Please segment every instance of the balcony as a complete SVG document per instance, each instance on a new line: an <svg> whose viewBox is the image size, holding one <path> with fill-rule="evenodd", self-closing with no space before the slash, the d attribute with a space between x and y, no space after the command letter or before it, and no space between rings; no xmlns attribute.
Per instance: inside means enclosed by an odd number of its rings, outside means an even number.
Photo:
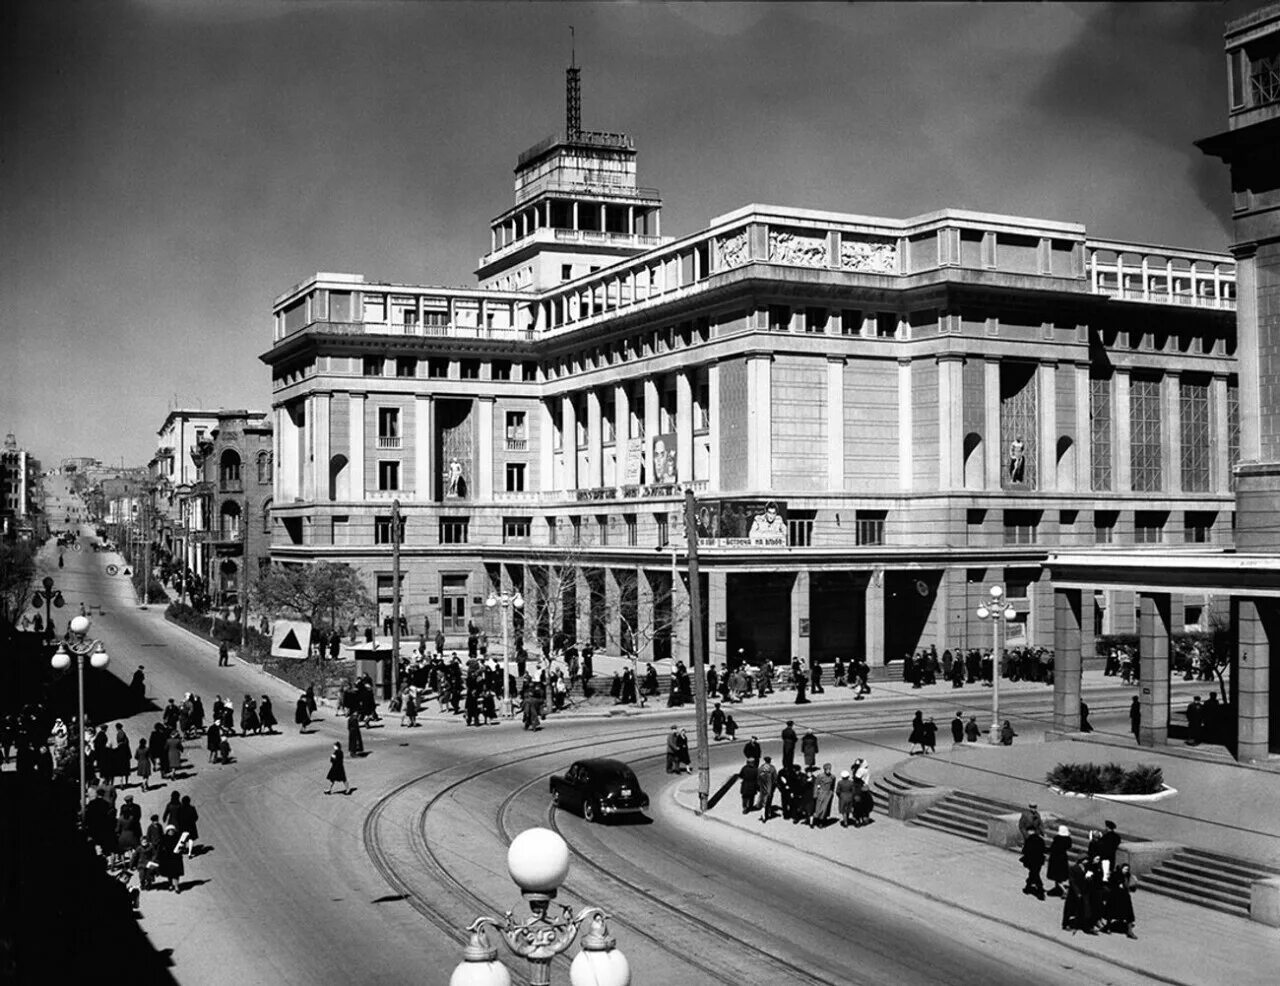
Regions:
<svg viewBox="0 0 1280 986"><path fill-rule="evenodd" d="M530 329L464 325L449 323L426 323L350 322L314 321L287 336L292 337L300 332L309 333L343 335L388 335L445 338L453 338L519 342L532 340L533 334Z"/></svg>
<svg viewBox="0 0 1280 986"><path fill-rule="evenodd" d="M1235 311L1236 306L1236 267L1229 257L1189 251L1157 252L1159 248L1149 248L1134 244L1090 240L1088 244L1088 272L1092 294L1107 295L1111 300Z"/></svg>
<svg viewBox="0 0 1280 986"><path fill-rule="evenodd" d="M534 244L577 243L644 250L658 247L670 242L672 238L647 234L592 230L579 230L544 226L533 229L513 240L497 247L489 253L479 258L478 266L482 267L520 249Z"/></svg>
<svg viewBox="0 0 1280 986"><path fill-rule="evenodd" d="M382 450L399 450L402 446L402 439L398 436L385 436L381 435L377 437L377 449Z"/></svg>
<svg viewBox="0 0 1280 986"><path fill-rule="evenodd" d="M526 452L528 449L528 440L525 438L517 438L507 437L505 443L505 447L507 451L520 452Z"/></svg>

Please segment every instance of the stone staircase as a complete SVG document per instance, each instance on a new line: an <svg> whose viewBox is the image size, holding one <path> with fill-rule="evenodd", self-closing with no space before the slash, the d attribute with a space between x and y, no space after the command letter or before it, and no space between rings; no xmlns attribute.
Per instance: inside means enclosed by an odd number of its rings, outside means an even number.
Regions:
<svg viewBox="0 0 1280 986"><path fill-rule="evenodd" d="M1280 877L1280 871L1254 862L1192 848L1184 848L1139 878L1141 890L1244 918L1250 919L1251 885L1256 880ZM989 819L998 815L1018 814L1024 806L981 796L955 791L918 814L908 824L987 844ZM887 813L889 793L924 788L928 785L892 771L872 781L872 791L876 810ZM1069 856L1073 863L1087 850L1090 829L1070 821L1060 819L1053 822L1045 836L1048 842L1060 824L1067 827L1072 840ZM1125 836L1125 843L1144 842L1148 840Z"/></svg>

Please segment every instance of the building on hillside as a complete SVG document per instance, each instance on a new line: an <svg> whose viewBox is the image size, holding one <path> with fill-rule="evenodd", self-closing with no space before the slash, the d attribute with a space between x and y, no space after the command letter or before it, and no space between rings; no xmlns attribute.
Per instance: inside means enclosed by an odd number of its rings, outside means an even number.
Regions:
<svg viewBox="0 0 1280 986"><path fill-rule="evenodd" d="M40 461L18 445L15 435L8 433L0 450L0 539L8 541L27 541L42 542L47 536L47 524L44 512L42 470Z"/></svg>
<svg viewBox="0 0 1280 986"><path fill-rule="evenodd" d="M277 465L272 556L278 562L345 560L363 570L385 616L392 602L392 501L402 509L403 604L411 625L464 634L469 621L498 633L497 612L484 606L493 588L519 588L528 604L516 623L528 641L558 634L653 656L688 657L687 589L673 574L682 557L683 491L695 490L710 660L866 657L875 665L933 643L942 650L990 646L991 630L974 615L991 582L1004 584L1016 615L1011 640L1053 645L1053 594L1040 569L1049 552L1096 548L1167 557L1231 544L1234 506L1231 469L1239 453L1234 260L1221 253L1093 239L1080 224L951 210L901 220L749 204L678 240L660 238L658 192L638 187L630 137L581 131L573 116L567 130L519 157L515 205L495 218L476 289L385 283L356 274L316 273L275 299L273 345L262 357L272 370ZM1134 630L1133 591L1089 593L1086 620L1098 633ZM1206 599L1191 597L1178 620L1201 621Z"/></svg>

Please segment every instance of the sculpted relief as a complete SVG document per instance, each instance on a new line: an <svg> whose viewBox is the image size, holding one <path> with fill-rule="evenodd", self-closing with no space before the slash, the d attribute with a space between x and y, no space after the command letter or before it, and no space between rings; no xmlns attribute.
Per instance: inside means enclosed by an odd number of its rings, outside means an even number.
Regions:
<svg viewBox="0 0 1280 986"><path fill-rule="evenodd" d="M810 267L825 267L827 254L827 236L814 236L781 230L769 229L769 258L771 262Z"/></svg>
<svg viewBox="0 0 1280 986"><path fill-rule="evenodd" d="M840 250L840 265L843 270L890 274L897 273L897 251L894 243L854 241L842 239Z"/></svg>
<svg viewBox="0 0 1280 986"><path fill-rule="evenodd" d="M717 244L719 259L719 269L729 269L746 263L748 258L748 246L747 231L743 229L735 234L719 238Z"/></svg>

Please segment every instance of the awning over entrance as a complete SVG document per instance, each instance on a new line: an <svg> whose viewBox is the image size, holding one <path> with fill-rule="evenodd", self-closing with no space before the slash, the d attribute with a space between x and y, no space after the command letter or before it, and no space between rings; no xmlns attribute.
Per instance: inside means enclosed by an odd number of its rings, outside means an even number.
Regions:
<svg viewBox="0 0 1280 986"><path fill-rule="evenodd" d="M1280 556L1225 552L1190 554L1127 549L1122 551L1100 551L1050 555L1044 564L1057 588L1141 590L1280 598Z"/></svg>

